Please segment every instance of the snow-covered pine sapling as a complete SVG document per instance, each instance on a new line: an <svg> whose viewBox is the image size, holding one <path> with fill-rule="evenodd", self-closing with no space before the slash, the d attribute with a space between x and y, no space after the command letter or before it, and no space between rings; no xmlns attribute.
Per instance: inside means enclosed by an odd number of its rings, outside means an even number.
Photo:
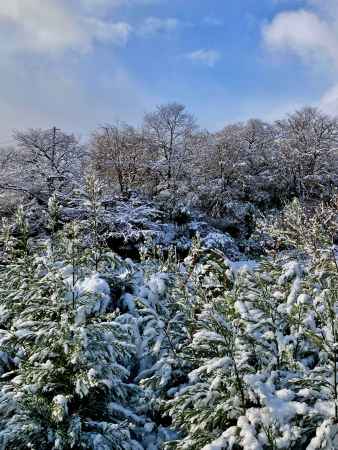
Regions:
<svg viewBox="0 0 338 450"><path fill-rule="evenodd" d="M186 352L182 354L183 350L191 343L193 334L196 329L198 316L206 304L212 302L212 298L220 292L220 283L225 282L225 273L229 269L222 255L210 255L210 259L214 258L213 263L207 263L207 259L201 250L194 246L192 253L186 260L186 264L179 263L174 251L165 259L160 259L157 266L152 263L147 266L146 284L150 289L151 295L139 301L138 306L138 311L142 318L141 332L144 338L145 354L148 359L152 357L151 368L148 364L146 369L139 374L138 379L142 380L142 384L153 387L155 394L155 403L163 403L162 401L172 397L178 388L180 383L184 383L192 366L192 361ZM219 279L215 280L209 273L217 266ZM160 289L162 295L152 295Z"/></svg>
<svg viewBox="0 0 338 450"><path fill-rule="evenodd" d="M50 234L50 245L51 255L54 259L54 254L56 250L57 237L57 233L60 225L60 216L61 208L55 193L53 196L49 198L48 205L48 227Z"/></svg>
<svg viewBox="0 0 338 450"><path fill-rule="evenodd" d="M258 364L266 369L279 371L289 364L289 355L283 341L284 336L288 335L290 326L289 320L289 314L295 301L292 295L292 289L294 289L294 295L297 295L300 283L301 269L299 265L293 262L289 264L287 274L282 275L281 267L276 263L266 261L261 263L260 270L258 273L244 273L238 277L238 287L237 296L242 318L246 323L246 333L248 341L252 343L257 351L256 354L259 358ZM290 305L284 305L286 299ZM290 293L288 290L291 282Z"/></svg>
<svg viewBox="0 0 338 450"><path fill-rule="evenodd" d="M313 341L314 345L318 348L320 359L318 366L312 371L310 382L320 387L324 395L325 391L329 401L330 398L333 407L328 409L329 416L334 418L335 423L338 424L338 272L336 264L336 260L329 248L321 253L321 257L316 260L309 278L307 282L308 293L314 297L311 307L313 311L316 325L313 329L307 330L308 337Z"/></svg>
<svg viewBox="0 0 338 450"><path fill-rule="evenodd" d="M337 301L338 297L338 275L336 254L332 246L337 229L337 204L325 205L317 205L315 209L309 211L297 201L293 201L291 205L286 206L282 217L271 226L269 231L286 245L293 248L305 263L305 275L298 293L295 284L290 295L293 305L286 305L290 310L289 318L286 322L286 326L291 325L289 341L296 338L294 349L294 357L296 365L300 370L294 372L288 387L294 386L298 395L306 405L308 411L305 417L306 430L303 434L305 443L311 441L306 450L330 448L338 448L338 372L338 321L337 317L338 309ZM315 437L311 438L315 431Z"/></svg>
<svg viewBox="0 0 338 450"><path fill-rule="evenodd" d="M0 286L2 293L2 302L5 304L8 299L20 298L20 294L24 297L23 292L28 290L33 277L34 269L36 262L35 258L31 251L29 225L25 215L24 209L21 205L16 212L14 226L9 225L7 221L2 222L4 226L2 231L3 235L5 255L7 263L1 271L2 283L1 281ZM19 308L22 302L17 302Z"/></svg>
<svg viewBox="0 0 338 450"><path fill-rule="evenodd" d="M200 276L190 275L189 296L192 303L195 298L198 308L194 313L194 323L189 327L193 342L185 346L183 354L193 367L188 377L190 382L178 388L175 397L167 403L174 427L184 433L181 439L172 443L172 447L193 450L218 448L223 449L237 448L243 450L250 448L259 449L289 448L289 442L302 443L298 430L303 423L301 415L307 408L300 403L291 401L295 396L288 379L299 373L293 359L294 342L289 318L293 311L287 300L292 300L297 293L299 271L293 270L294 277L281 279L284 270L281 265L269 263L261 264L260 275L248 271L230 275L227 262L217 254L201 260L201 267L196 266L195 271ZM307 359L300 349L294 352L299 359ZM287 423L287 417L294 419L293 423ZM280 412L280 421L278 407L286 409Z"/></svg>
<svg viewBox="0 0 338 450"><path fill-rule="evenodd" d="M67 272L66 274L72 295L72 305L74 310L76 306L77 289L76 285L81 276L81 267L83 263L84 255L81 243L81 234L79 222L73 221L65 227L63 234L63 240L62 244L66 253L64 255L66 264L67 264L66 268L69 269L69 275Z"/></svg>
<svg viewBox="0 0 338 450"><path fill-rule="evenodd" d="M198 236L193 242L192 248L189 255L185 260L185 271L176 278L175 289L173 293L175 297L175 302L179 305L181 310L185 314L187 331L188 336L192 336L196 328L198 316L207 304L212 304L214 300L232 287L233 282L229 262L222 252L217 250L207 251L202 247Z"/></svg>
<svg viewBox="0 0 338 450"><path fill-rule="evenodd" d="M171 395L167 392L176 388L185 381L189 368L184 360L179 355L186 339L184 318L176 304L173 294L173 284L179 275L179 268L174 253L166 258L151 260L148 254L142 262L142 270L137 277L138 282L134 289L134 297L129 295L128 302L132 302L132 313L137 316L141 341L140 343L138 367L135 373L135 382L139 383L147 397L147 403L151 416L161 418L161 406ZM140 283L140 274L142 278Z"/></svg>
<svg viewBox="0 0 338 450"><path fill-rule="evenodd" d="M103 211L102 202L103 185L101 181L93 175L89 175L86 179L85 186L86 205L89 211L89 218L88 222L89 226L90 238L91 256L96 273L99 268L100 263L105 246L104 239L99 228L100 222L100 216Z"/></svg>
<svg viewBox="0 0 338 450"><path fill-rule="evenodd" d="M27 219L22 205L20 205L17 210L15 216L15 226L17 234L15 246L15 252L18 257L26 258L29 253L29 227Z"/></svg>
<svg viewBox="0 0 338 450"><path fill-rule="evenodd" d="M229 261L219 252L208 252L195 248L191 256L186 259L187 271L183 273L174 292L175 299L185 318L186 339L180 353L182 360L190 365L190 373L186 374L187 381L173 391L174 399L167 401L166 412L172 419L174 428L183 433L182 438L168 444L168 448L196 450L202 448L219 436L219 430L225 430L236 422L236 418L245 414L249 401L244 376L253 370L251 366L252 352L247 349L243 331L245 330L235 306L235 298L233 294L233 276L229 268Z"/></svg>
<svg viewBox="0 0 338 450"><path fill-rule="evenodd" d="M205 309L200 313L192 342L184 350L183 354L191 362L193 369L188 376L188 382L180 388L173 399L167 402L167 412L172 419L174 428L184 434L181 439L168 444L168 448L196 450L204 448L204 446L218 438L222 430L226 430L235 424L238 417L245 415L249 400L244 379L244 375L252 371L246 354L243 350L242 335L242 326L233 305L234 299L226 293L223 298L214 301L213 305L205 305Z"/></svg>
<svg viewBox="0 0 338 450"><path fill-rule="evenodd" d="M13 284L13 294L20 285L25 285L25 279L29 278L30 270L31 265L26 261L29 253L29 234L28 225L25 218L23 208L20 206L16 213L14 225L11 225L7 219L2 219L1 238L3 253L6 263L1 269L0 273L2 282L0 286L2 293L1 299L3 304L9 293ZM15 237L13 232L15 228L16 235ZM20 276L22 281L20 284Z"/></svg>
<svg viewBox="0 0 338 450"><path fill-rule="evenodd" d="M0 245L2 248L2 258L4 262L9 263L13 262L16 257L14 249L16 241L13 235L13 228L11 224L8 219L9 218L4 217L1 222L0 239Z"/></svg>
<svg viewBox="0 0 338 450"><path fill-rule="evenodd" d="M17 357L17 369L4 375L0 383L0 448L23 450L27 448L52 450L93 449L139 450L144 448L135 441L137 432L141 439L147 419L134 413L128 404L130 367L135 355L134 330L129 317L105 313L110 296L108 284L97 277L90 277L80 282L76 309L69 308L69 287L60 276L58 285L50 274L37 271L34 284L29 293L29 303L15 316L11 329L7 332L3 331L0 336L1 344L6 341L19 350ZM16 307L12 302L10 308Z"/></svg>
<svg viewBox="0 0 338 450"><path fill-rule="evenodd" d="M17 240L13 235L13 227L6 218L2 220L1 241L3 249L3 260L4 264L0 265L0 373L1 375L13 368L13 359L16 353L15 347L2 339L12 327L12 323L17 314L24 306L27 296L27 291L31 283L32 273L27 271L31 266L17 249ZM16 225L18 239L20 231Z"/></svg>

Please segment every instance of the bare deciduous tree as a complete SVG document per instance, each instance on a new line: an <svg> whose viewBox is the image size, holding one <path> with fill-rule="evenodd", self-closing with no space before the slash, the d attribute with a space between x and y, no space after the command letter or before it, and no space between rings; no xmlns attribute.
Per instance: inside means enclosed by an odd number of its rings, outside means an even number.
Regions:
<svg viewBox="0 0 338 450"><path fill-rule="evenodd" d="M213 156L210 160L214 164L215 172L221 180L221 187L224 192L242 180L242 176L243 152L241 136L241 124L227 125L221 132L215 134L214 137L215 138Z"/></svg>
<svg viewBox="0 0 338 450"><path fill-rule="evenodd" d="M158 106L155 112L146 115L144 121L144 127L148 150L151 154L152 166L152 171L158 174L161 180L166 188L174 188L185 170L184 166L192 149L194 131L198 128L192 115L186 112L185 106L177 103L169 103L169 104Z"/></svg>
<svg viewBox="0 0 338 450"><path fill-rule="evenodd" d="M318 188L321 184L322 188L333 183L337 177L338 124L338 120L322 113L315 108L305 108L302 110L298 111L291 115L286 119L276 123L278 134L277 140L280 165L279 177L284 179L285 186L286 184L290 192L299 197L303 197L308 195L310 190Z"/></svg>
<svg viewBox="0 0 338 450"><path fill-rule="evenodd" d="M122 123L117 123L113 125L106 125L101 127L93 134L92 141L92 152L95 170L99 173L110 183L118 183L121 193L125 193L133 186L140 175L143 163L144 147L142 134L129 125Z"/></svg>
<svg viewBox="0 0 338 450"><path fill-rule="evenodd" d="M73 134L67 134L54 127L55 128L45 130L37 129L32 129L23 132L17 131L14 134L14 139L18 145L10 151L6 164L7 175L1 178L0 189L17 191L26 193L41 200L50 195L56 190L62 190L68 188L71 180L73 181L76 174L78 177L81 165L81 160L84 154L83 148Z"/></svg>
<svg viewBox="0 0 338 450"><path fill-rule="evenodd" d="M273 131L272 127L265 123L255 119L247 122L228 125L219 132L211 135L205 149L200 156L203 161L199 162L203 168L203 172L209 181L213 180L213 193L216 189L219 197L228 198L235 197L243 199L250 200L253 193L258 191L267 180L267 176L271 171L273 164L274 147L273 142Z"/></svg>

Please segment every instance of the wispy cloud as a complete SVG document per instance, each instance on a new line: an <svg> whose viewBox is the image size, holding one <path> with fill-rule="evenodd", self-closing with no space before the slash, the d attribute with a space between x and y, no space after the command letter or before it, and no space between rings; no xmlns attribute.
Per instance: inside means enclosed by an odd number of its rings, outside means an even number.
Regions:
<svg viewBox="0 0 338 450"><path fill-rule="evenodd" d="M185 55L187 59L192 60L190 61L201 63L210 67L214 67L217 62L221 59L221 55L219 51L211 49L200 49L189 53Z"/></svg>
<svg viewBox="0 0 338 450"><path fill-rule="evenodd" d="M76 4L80 4L82 8L83 8L89 12L93 13L106 12L119 7L151 5L161 2L161 0L67 0Z"/></svg>
<svg viewBox="0 0 338 450"><path fill-rule="evenodd" d="M168 33L172 32L177 29L180 24L179 20L175 18L167 18L149 17L144 20L144 22L139 26L138 30L139 34L144 35L153 35L159 33Z"/></svg>

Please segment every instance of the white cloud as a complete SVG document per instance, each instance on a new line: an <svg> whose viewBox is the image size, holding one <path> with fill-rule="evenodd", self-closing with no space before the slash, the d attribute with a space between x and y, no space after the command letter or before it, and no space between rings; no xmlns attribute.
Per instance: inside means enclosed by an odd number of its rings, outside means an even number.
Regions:
<svg viewBox="0 0 338 450"><path fill-rule="evenodd" d="M142 35L151 35L163 32L168 33L172 32L177 29L179 25L179 21L174 18L168 18L148 17L139 28L139 33Z"/></svg>
<svg viewBox="0 0 338 450"><path fill-rule="evenodd" d="M151 35L162 32L169 33L175 30L179 25L179 21L174 18L167 18L149 17L139 26L134 29L128 22L115 22L109 19L109 11L124 6L138 6L156 3L162 0L11 0L9 1L0 1L0 52L8 55L20 51L44 54L53 56L61 54L69 50L85 53L91 50L96 43L107 42L118 45L125 44L133 32L143 35Z"/></svg>
<svg viewBox="0 0 338 450"><path fill-rule="evenodd" d="M316 59L321 61L324 57L338 65L338 35L334 26L311 11L302 10L283 12L277 15L270 24L266 25L263 29L263 37L266 44L273 50L284 50L292 52L306 60L311 60Z"/></svg>
<svg viewBox="0 0 338 450"><path fill-rule="evenodd" d="M187 54L186 56L189 60L202 63L210 67L213 67L221 58L221 53L216 50L208 49L210 50L204 49L201 49L197 50Z"/></svg>
<svg viewBox="0 0 338 450"><path fill-rule="evenodd" d="M304 63L314 67L323 69L323 72L336 78L338 74L338 15L337 0L308 0L308 8L282 12L276 15L270 23L263 26L262 34L264 43L271 51L289 53L298 56ZM324 111L333 114L338 114L338 85L328 86L327 90L317 102L317 105Z"/></svg>
<svg viewBox="0 0 338 450"><path fill-rule="evenodd" d="M37 62L33 61L24 65L19 61L0 61L1 84L2 88L1 93L0 113L1 117L0 128L0 149L2 141L9 141L13 128L24 129L33 127L42 128L57 126L67 131L86 134L98 125L119 119L137 124L144 111L153 105L159 104L159 99L147 93L141 85L117 62L111 67L101 70L98 78L94 80L83 80L82 75L83 67L81 61L69 62L65 65L55 61L51 63L47 61L43 61L39 58Z"/></svg>
<svg viewBox="0 0 338 450"><path fill-rule="evenodd" d="M90 31L93 38L103 42L108 42L116 44L124 44L127 42L130 35L133 29L132 26L125 22L108 23L96 18L90 18L85 21L85 26L87 26Z"/></svg>
<svg viewBox="0 0 338 450"><path fill-rule="evenodd" d="M108 10L122 5L122 0L0 0L0 69L1 91L0 114L2 118L0 125L0 144L9 140L12 128L45 127L56 125L66 130L78 132L90 130L98 124L115 119L119 113L121 119L133 122L140 117L149 104L158 104L158 99L154 100L137 81L132 78L114 55L92 75L83 73L96 65L96 47L99 43L118 45L124 45L134 30L128 23L114 20ZM129 0L141 4L145 0Z"/></svg>
<svg viewBox="0 0 338 450"><path fill-rule="evenodd" d="M338 84L337 84L333 86L326 92L325 92L320 100L319 105L320 109L321 109L327 113L333 115L338 115Z"/></svg>
<svg viewBox="0 0 338 450"><path fill-rule="evenodd" d="M67 3L63 0L11 0L0 3L0 50L7 53L23 50L54 55L69 50L84 52L90 50L95 41L105 41L110 40L114 43L124 43L128 37L130 30L129 24L123 23L113 23L94 16L88 16L80 8L74 8L71 2Z"/></svg>

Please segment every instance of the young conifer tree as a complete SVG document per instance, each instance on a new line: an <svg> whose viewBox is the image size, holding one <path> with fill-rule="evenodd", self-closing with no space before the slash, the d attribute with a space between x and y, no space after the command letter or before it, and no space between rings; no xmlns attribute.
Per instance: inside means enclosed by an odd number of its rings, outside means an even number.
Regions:
<svg viewBox="0 0 338 450"><path fill-rule="evenodd" d="M9 320L0 327L0 354L6 354L7 362L0 384L0 448L9 449L104 449L138 450L146 447L141 444L153 426L146 417L135 412L134 406L137 402L137 388L128 382L136 355L135 334L135 323L131 316L108 311L111 300L110 286L97 274L87 275L92 270L86 267L81 236L77 224L73 223L66 228L58 246L65 248L64 259L53 245L54 257L48 258L29 248L27 224L20 209L17 221L21 228L12 262L3 269L1 287L5 286L4 279L12 279L13 287L12 292L1 297L0 308L5 309ZM106 270L119 271L117 265ZM27 269L27 277L21 268ZM24 281L19 290L20 280Z"/></svg>
<svg viewBox="0 0 338 450"><path fill-rule="evenodd" d="M61 220L61 207L57 199L57 197L55 194L48 200L48 214L47 227L50 233L50 253L53 258L56 256L57 252L58 236L57 237L58 232L61 227L60 218Z"/></svg>
<svg viewBox="0 0 338 450"><path fill-rule="evenodd" d="M86 200L85 205L89 211L89 219L88 219L90 247L89 257L95 271L98 271L103 254L105 250L105 243L104 236L102 236L100 228L100 220L103 214L102 202L103 186L101 181L93 175L89 175L86 179L85 186L85 192Z"/></svg>

